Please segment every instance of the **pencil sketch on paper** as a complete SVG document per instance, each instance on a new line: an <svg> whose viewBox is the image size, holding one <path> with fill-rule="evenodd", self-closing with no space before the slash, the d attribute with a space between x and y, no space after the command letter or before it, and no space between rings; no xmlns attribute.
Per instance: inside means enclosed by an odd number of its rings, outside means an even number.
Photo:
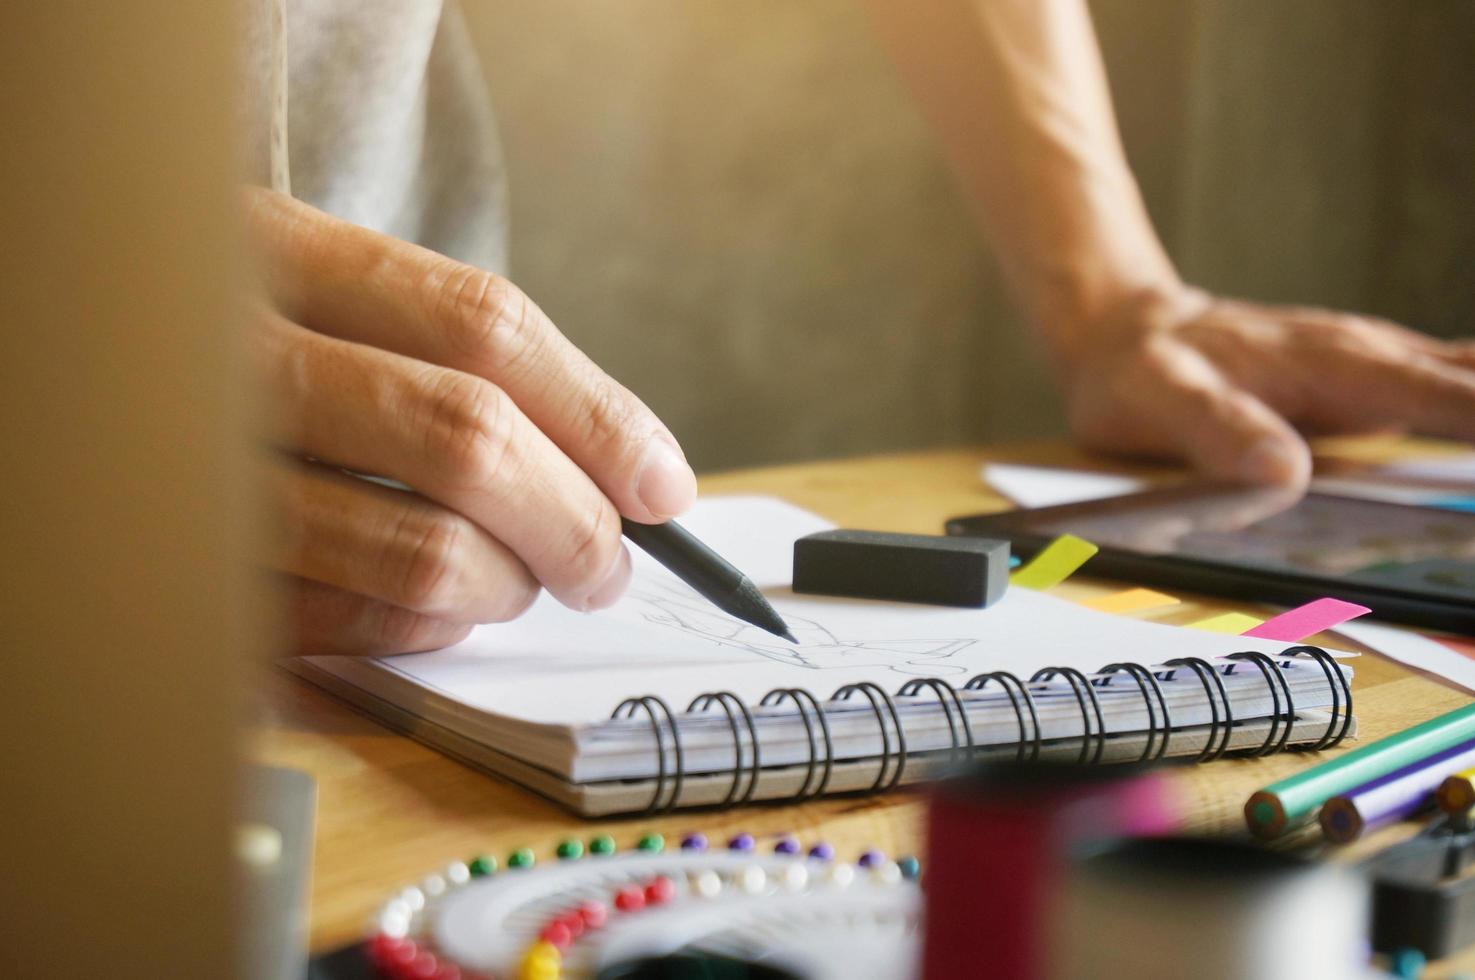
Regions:
<svg viewBox="0 0 1475 980"><path fill-rule="evenodd" d="M765 657L787 665L814 670L866 667L884 667L901 674L933 677L967 672L966 666L949 662L957 653L974 643L975 639L842 640L817 621L786 614L785 620L798 642L794 645L717 610L703 600L657 584L632 588L626 598L637 600L646 607L640 615L649 623L679 630L689 635Z"/></svg>

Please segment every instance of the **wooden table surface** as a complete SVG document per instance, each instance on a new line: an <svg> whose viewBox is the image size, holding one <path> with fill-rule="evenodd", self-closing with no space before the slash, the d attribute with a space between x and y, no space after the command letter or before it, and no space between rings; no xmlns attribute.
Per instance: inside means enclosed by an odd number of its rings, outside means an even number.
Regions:
<svg viewBox="0 0 1475 980"><path fill-rule="evenodd" d="M263 675L250 736L251 759L305 770L317 780L319 794L311 904L311 945L320 952L363 936L372 911L395 888L415 881L451 860L484 852L500 855L525 844L544 857L564 838L608 830L625 847L649 829L673 836L694 828L720 838L744 829L758 835L795 832L807 842L823 838L849 856L873 845L893 855L922 852L920 795L905 791L870 798L819 800L797 805L752 806L733 811L594 822L580 820L525 790L467 768L371 720L283 671ZM994 449L952 450L795 465L708 476L700 480L703 494L760 493L776 495L847 526L938 534L946 517L1009 507L979 479L985 460L1089 467L1093 461L1058 443L1039 443ZM1469 702L1465 694L1372 655L1356 661L1354 688L1361 739L1375 738ZM1328 756L1324 753L1223 760L1174 773L1195 830L1233 832L1241 827L1240 807L1251 790ZM1182 596L1184 603L1153 619L1180 624L1233 608L1255 613L1255 608ZM1104 594L1123 585L1075 578L1054 590L1068 598ZM1410 834L1411 827L1398 827L1379 835L1379 843ZM1352 649L1348 641L1323 637L1318 641ZM1475 966L1474 955L1459 958L1464 969ZM1429 976L1440 976L1456 964L1443 964Z"/></svg>

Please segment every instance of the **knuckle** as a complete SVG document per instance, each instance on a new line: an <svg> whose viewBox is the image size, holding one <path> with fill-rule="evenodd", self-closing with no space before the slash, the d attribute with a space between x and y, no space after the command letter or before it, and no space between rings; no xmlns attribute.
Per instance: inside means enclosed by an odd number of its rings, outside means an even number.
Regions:
<svg viewBox="0 0 1475 980"><path fill-rule="evenodd" d="M437 474L442 485L454 489L473 489L482 487L497 475L508 455L514 435L514 418L509 401L503 393L493 385L468 375L446 374L436 381L430 394L429 418L426 425L426 453L432 473Z"/></svg>
<svg viewBox="0 0 1475 980"><path fill-rule="evenodd" d="M585 445L598 446L618 445L628 439L638 415L633 396L616 382L605 378L590 386L582 421L581 435Z"/></svg>
<svg viewBox="0 0 1475 980"><path fill-rule="evenodd" d="M454 346L464 358L496 377L516 376L542 347L548 337L542 319L527 296L506 278L469 266L459 266L446 277L442 292L442 322L446 323Z"/></svg>
<svg viewBox="0 0 1475 980"><path fill-rule="evenodd" d="M455 610L461 599L462 568L467 530L463 520L446 513L403 521L392 546L398 559L391 564L398 569L393 587L397 604L426 613L443 613Z"/></svg>
<svg viewBox="0 0 1475 980"><path fill-rule="evenodd" d="M568 558L565 564L570 582L583 584L589 589L597 588L614 561L619 544L620 527L617 515L612 505L602 499L599 505L590 509L570 530Z"/></svg>
<svg viewBox="0 0 1475 980"><path fill-rule="evenodd" d="M540 587L528 576L522 576L515 582L505 585L501 597L501 604L494 617L487 622L501 623L511 621L520 617L529 610L540 594Z"/></svg>
<svg viewBox="0 0 1475 980"><path fill-rule="evenodd" d="M375 626L375 639L382 648L396 652L411 652L444 645L444 638L436 620L409 609L388 605L382 605Z"/></svg>

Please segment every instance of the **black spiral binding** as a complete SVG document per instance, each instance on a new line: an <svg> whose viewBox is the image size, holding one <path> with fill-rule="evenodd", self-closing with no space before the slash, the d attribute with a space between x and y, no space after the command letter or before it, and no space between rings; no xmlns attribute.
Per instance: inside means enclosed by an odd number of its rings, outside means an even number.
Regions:
<svg viewBox="0 0 1475 980"><path fill-rule="evenodd" d="M1320 665L1331 692L1330 722L1320 739L1303 747L1311 752L1334 747L1347 736L1353 719L1351 686L1334 657L1318 647L1302 645L1288 648L1275 658L1252 650L1228 655L1229 667L1192 656L1166 661L1157 673L1141 663L1110 663L1091 676L1071 667L1043 668L1024 681L1008 671L981 672L959 687L937 678L910 679L896 693L896 698L936 697L949 730L951 761L965 760L980 750L967 711L968 702L995 686L1004 694L1017 722L1016 761L1038 761L1044 745L1039 705L1031 688L1057 681L1067 684L1081 715L1079 764L1100 764L1104 758L1109 734L1098 692L1119 677L1130 678L1141 696L1147 719L1144 747L1136 762L1154 762L1167 756L1174 726L1164 686L1178 670L1191 670L1202 685L1210 717L1205 744L1193 761L1212 761L1229 753L1236 721L1224 677L1240 663L1254 664L1264 680L1272 703L1266 740L1237 754L1260 756L1287 749L1297 716L1290 684L1279 661L1308 658ZM722 710L733 741L731 781L718 809L752 802L763 770L758 722L748 704L730 690L701 694L687 707L684 717ZM678 718L660 697L648 696L624 700L611 715L616 719L647 718L656 745L657 775L646 814L667 812L679 804L686 770ZM808 751L802 782L788 800L800 801L823 795L830 785L837 760L826 705L806 688L777 688L760 699L759 709L792 702L806 735ZM863 682L839 687L828 700L832 705L862 695L874 716L881 744L876 778L865 792L887 791L901 783L909 760L906 733L896 700L875 682Z"/></svg>
<svg viewBox="0 0 1475 980"><path fill-rule="evenodd" d="M1083 730L1081 752L1078 764L1098 764L1104 752L1106 735L1103 713L1094 687L1088 678L1079 670L1066 667L1050 667L1038 671L1030 677L1030 682L1045 683L1057 677L1064 677L1069 682L1082 713ZM1091 738L1090 717L1086 710L1088 699L1096 722L1094 757L1090 754Z"/></svg>
<svg viewBox="0 0 1475 980"><path fill-rule="evenodd" d="M1211 715L1210 724L1204 747L1194 761L1199 762L1211 761L1222 757L1228 749L1234 722L1232 704L1219 671L1210 663L1202 658L1188 657L1168 660L1164 665L1171 668L1186 667L1194 671L1204 688ZM1223 720L1221 726L1220 711L1221 704L1223 709ZM1218 745L1214 738L1222 731Z"/></svg>
<svg viewBox="0 0 1475 980"><path fill-rule="evenodd" d="M976 675L963 685L965 690L981 691L991 682L998 682L1009 699L1019 727L1019 736L1016 762L1037 761L1043 744L1038 712L1034 699L1026 684L1015 675L1006 671L995 671ZM1030 722L1029 734L1027 735L1024 715L1019 708L1021 700L1027 709Z"/></svg>
<svg viewBox="0 0 1475 980"><path fill-rule="evenodd" d="M1134 679L1142 695L1148 718L1148 734L1139 762L1144 763L1161 759L1167 751L1172 729L1171 717L1165 695L1157 678L1148 668L1136 663L1114 663L1103 667L1098 671L1098 675L1108 676L1115 673L1125 672ZM1161 740L1154 755L1154 743L1159 733L1151 694L1155 696L1162 714Z"/></svg>
<svg viewBox="0 0 1475 980"><path fill-rule="evenodd" d="M724 807L750 802L756 788L761 768L760 742L752 714L744 701L730 691L720 691L700 695L692 701L686 710L687 715L707 711L714 704L720 706L726 715L733 738L734 757L733 780L727 796L719 806ZM737 719L740 714L747 731L751 762L746 790L739 795L742 784L742 741Z"/></svg>
<svg viewBox="0 0 1475 980"><path fill-rule="evenodd" d="M653 695L627 699L617 706L611 717L615 719L634 717L638 710L643 708L648 717L656 742L657 772L656 784L651 801L643 812L647 814L667 812L673 808L679 798L685 769L679 730L669 705L661 698ZM662 804L666 786L666 748L662 733L663 729L661 715L663 715L675 749L675 770L673 783L669 798ZM660 708L660 715L655 711L656 706Z"/></svg>
<svg viewBox="0 0 1475 980"><path fill-rule="evenodd" d="M1249 756L1264 756L1285 748L1290 736L1295 716L1294 701L1284 674L1274 659L1263 653L1255 651L1248 651L1228 655L1227 659L1253 662L1265 677L1272 702L1271 725L1265 741L1258 749L1246 751ZM1284 694L1284 712L1282 714L1280 692Z"/></svg>
<svg viewBox="0 0 1475 980"><path fill-rule="evenodd" d="M878 792L894 788L901 780L907 761L907 749L904 730L894 702L889 694L877 684L868 681L843 686L835 691L830 700L834 702L848 700L852 694L858 691L867 698L876 717L882 742L882 754L876 780L866 792ZM888 714L895 731L897 744L896 765L891 777L887 780L887 768L892 755L886 723Z"/></svg>
<svg viewBox="0 0 1475 980"><path fill-rule="evenodd" d="M942 707L951 737L953 756L966 758L974 747L974 739L970 723L958 689L937 678L919 678L908 682L896 692L898 697L916 697L924 687L933 691ZM959 726L962 730L963 742L959 737ZM960 723L953 721L955 711Z"/></svg>
<svg viewBox="0 0 1475 980"><path fill-rule="evenodd" d="M801 688L781 688L768 692L759 703L761 707L775 706L786 699L793 700L805 729L810 752L804 780L791 800L798 802L823 794L830 781L833 769L834 753L828 722L823 707L811 692ZM823 740L823 772L814 788L810 790L810 784L814 780L819 762L819 747L815 737L816 723ZM811 712L816 720L811 722Z"/></svg>
<svg viewBox="0 0 1475 980"><path fill-rule="evenodd" d="M1337 664L1334 657L1321 648L1308 645L1300 645L1285 650L1281 656L1310 656L1321 666L1331 688L1332 698L1331 717L1327 731L1318 742L1305 747L1305 751L1319 751L1339 745L1349 732L1353 719L1353 695L1350 683Z"/></svg>

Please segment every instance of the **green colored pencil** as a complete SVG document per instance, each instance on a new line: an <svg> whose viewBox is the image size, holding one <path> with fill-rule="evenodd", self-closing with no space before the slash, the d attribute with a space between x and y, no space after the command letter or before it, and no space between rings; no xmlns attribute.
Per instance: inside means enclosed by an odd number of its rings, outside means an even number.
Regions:
<svg viewBox="0 0 1475 980"><path fill-rule="evenodd" d="M1270 839L1312 819L1325 800L1475 736L1475 704L1471 704L1345 754L1323 764L1272 784L1253 794L1245 804L1244 813L1249 830L1259 838Z"/></svg>

